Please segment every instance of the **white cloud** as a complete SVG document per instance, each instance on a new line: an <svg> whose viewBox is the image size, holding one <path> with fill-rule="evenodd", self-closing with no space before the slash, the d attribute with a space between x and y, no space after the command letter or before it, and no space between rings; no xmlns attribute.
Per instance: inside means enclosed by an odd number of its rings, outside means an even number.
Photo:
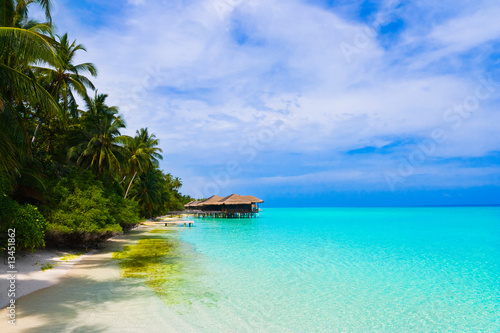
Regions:
<svg viewBox="0 0 500 333"><path fill-rule="evenodd" d="M182 157L176 171L193 179L199 170L194 170L193 164L219 165L230 159L241 155L240 148L264 131L278 118L286 123L258 152L271 151L281 154L296 153L312 154L335 151L339 153L368 146L381 147L401 137L426 138L434 129L450 125L442 120L446 110L475 92L479 81L460 72L444 74L421 69L445 56L466 50L498 38L500 6L463 14L436 25L424 35L417 35L418 30L409 27L399 49L396 45L386 50L373 38L367 40L353 62L349 63L339 47L343 43L353 44L357 35L365 28L364 24L347 20L330 11L298 1L193 1L149 2L133 0L120 24L96 27L82 25L66 7L59 10L56 20L71 36L87 46L89 52L78 59L95 62L101 71L96 83L101 92L110 94L109 102L120 107L128 123L128 135L138 128L147 126L160 137L164 152ZM496 115L494 101L487 101L474 119L465 121L461 131L450 131L450 138L436 150L440 156L478 156L500 148L500 142L480 135L493 132L494 127L488 118ZM432 51L420 50L409 61L398 61L410 47L425 46L432 43ZM237 38L246 39L246 43L238 45ZM366 174L353 170L352 175Z"/></svg>
<svg viewBox="0 0 500 333"><path fill-rule="evenodd" d="M500 20L497 18L500 17L500 7L496 6L494 7L486 8L466 16L452 19L434 28L428 37L443 45L451 51L458 52L467 50L483 43L489 42L500 38Z"/></svg>

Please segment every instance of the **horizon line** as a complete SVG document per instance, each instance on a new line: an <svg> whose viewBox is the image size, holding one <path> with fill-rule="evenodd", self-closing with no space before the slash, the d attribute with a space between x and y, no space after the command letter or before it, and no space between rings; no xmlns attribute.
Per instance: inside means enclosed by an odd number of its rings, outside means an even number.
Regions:
<svg viewBox="0 0 500 333"><path fill-rule="evenodd" d="M365 206L367 205L359 206L350 206L346 205L342 206L278 206L260 207L261 209L264 208L416 208L449 207L500 207L500 204L458 204L456 205L391 205L386 205L388 206L383 205Z"/></svg>

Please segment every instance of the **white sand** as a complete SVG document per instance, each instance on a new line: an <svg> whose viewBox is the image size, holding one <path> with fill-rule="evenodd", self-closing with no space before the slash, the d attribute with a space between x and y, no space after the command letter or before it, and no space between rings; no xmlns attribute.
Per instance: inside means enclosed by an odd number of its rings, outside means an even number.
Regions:
<svg viewBox="0 0 500 333"><path fill-rule="evenodd" d="M29 254L16 254L15 271L17 271L16 278L16 290L14 300L26 295L35 291L49 287L60 282L63 277L65 277L74 264L80 261L85 257L93 254L96 251L90 251L72 260L64 261L60 260L63 256L76 253L76 251L70 252L66 251L48 250L42 250ZM9 304L11 298L8 296L9 292L10 278L11 274L6 272L12 271L9 267L6 259L1 258L0 267L0 310ZM43 271L41 269L42 265L48 263L52 264L54 268ZM109 238L108 242L120 237L120 236ZM134 229L145 227L145 225L140 225Z"/></svg>
<svg viewBox="0 0 500 333"><path fill-rule="evenodd" d="M67 261L59 260L64 256L73 252L40 250L30 254L16 254L15 269L16 273L15 294L14 300L33 292L53 285L59 282L67 273L70 268L83 257L91 254L92 251L75 259ZM4 308L9 302L11 298L8 295L11 274L6 273L11 270L7 264L6 259L0 262L0 308ZM52 264L54 268L41 271L42 265L48 263Z"/></svg>
<svg viewBox="0 0 500 333"><path fill-rule="evenodd" d="M112 254L126 245L133 244L157 226L144 226L139 230L113 238L91 255L86 255L68 264L58 265L59 269L55 268L50 276L43 276L51 271L40 272L33 269L37 261L30 257L24 258L22 263L33 272L22 274L30 279L24 281L23 289L32 293L16 301L15 315L16 319L15 326L8 323L9 308L0 309L0 332L44 333L65 332L138 332L161 333L165 332L180 333L194 333L199 332L178 313L165 307L164 303L139 279L123 279L120 274L120 269L112 259ZM57 262L58 253L47 251L38 252L40 258L45 257L46 261ZM44 289L33 292L37 286ZM49 289L45 287L58 283ZM22 268L21 263L18 268Z"/></svg>
<svg viewBox="0 0 500 333"><path fill-rule="evenodd" d="M64 256L77 253L77 251L40 250L30 254L15 254L16 263L14 271L17 271L16 278L16 288L14 300L26 295L35 291L49 287L60 282L62 278L66 276L68 272L74 265L85 257L93 254L96 251L90 251L71 260L64 261L60 259ZM10 301L9 292L10 278L12 274L9 274L10 269L7 263L7 259L2 258L0 264L0 309L6 307ZM48 263L52 264L53 268L42 271L41 266ZM107 241L114 239L114 236ZM136 228L144 227L141 225Z"/></svg>

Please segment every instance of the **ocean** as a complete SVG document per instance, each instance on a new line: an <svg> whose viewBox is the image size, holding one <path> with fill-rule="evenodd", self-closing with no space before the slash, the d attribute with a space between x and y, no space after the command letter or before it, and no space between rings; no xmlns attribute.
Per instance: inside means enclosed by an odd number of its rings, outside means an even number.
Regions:
<svg viewBox="0 0 500 333"><path fill-rule="evenodd" d="M182 240L192 245L195 251L201 255L207 277L198 281L207 286L210 294L216 295L216 300L211 300L206 315L216 323L220 323L219 329L228 331L275 332L500 332L500 207L439 207L432 208L266 208L258 219L200 219L192 230L180 233ZM198 321L195 310L188 322Z"/></svg>
<svg viewBox="0 0 500 333"><path fill-rule="evenodd" d="M175 241L180 251L165 262L174 277L163 284L161 295L155 294L143 279L120 277L117 261L98 261L98 256L90 256L83 269L54 287L37 292L19 300L21 327L24 323L32 328L28 332L269 332L500 332L500 207L438 207L428 208L264 208L258 219L197 219L194 228L161 227L172 232L154 234Z"/></svg>

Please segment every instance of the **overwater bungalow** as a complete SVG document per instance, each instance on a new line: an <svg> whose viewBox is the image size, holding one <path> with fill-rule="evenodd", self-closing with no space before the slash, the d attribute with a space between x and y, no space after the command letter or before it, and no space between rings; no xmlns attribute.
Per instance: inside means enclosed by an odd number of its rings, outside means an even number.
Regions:
<svg viewBox="0 0 500 333"><path fill-rule="evenodd" d="M197 208L201 210L206 212L211 211L219 211L221 207L219 203L221 199L223 199L224 198L217 195L214 195L201 202L197 205Z"/></svg>
<svg viewBox="0 0 500 333"><path fill-rule="evenodd" d="M198 217L208 217L206 216L215 217L231 218L246 217L258 217L259 211L259 204L264 202L264 201L253 196L249 195L243 195L234 194L224 197L222 197L215 195L203 201L193 201L184 206Z"/></svg>

